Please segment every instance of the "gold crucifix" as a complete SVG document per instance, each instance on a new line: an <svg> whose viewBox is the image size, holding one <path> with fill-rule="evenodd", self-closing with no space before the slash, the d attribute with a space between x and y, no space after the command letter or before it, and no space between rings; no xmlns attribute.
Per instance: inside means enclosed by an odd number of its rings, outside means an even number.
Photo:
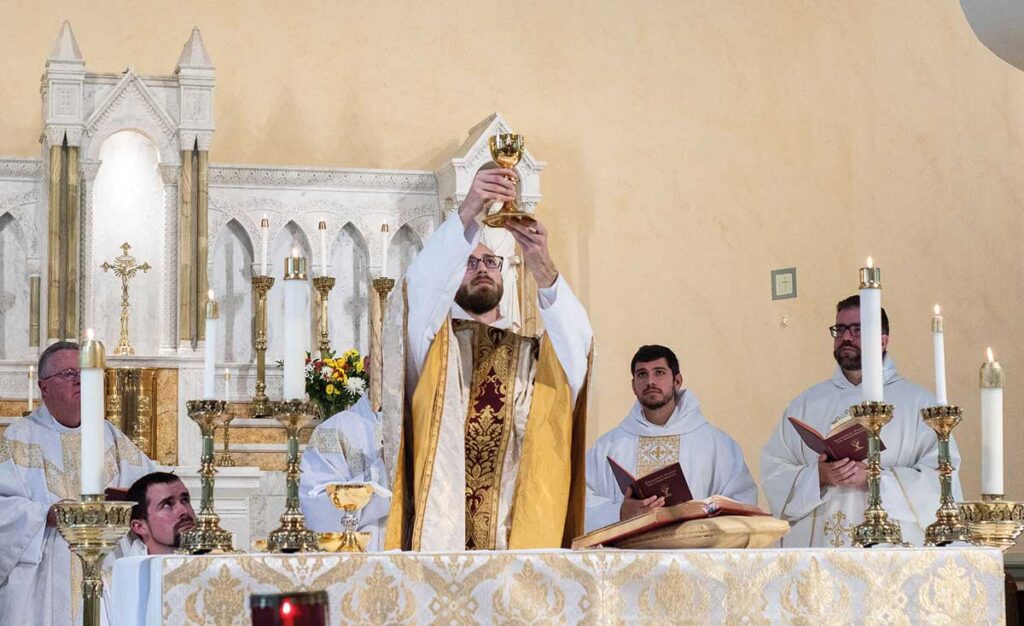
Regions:
<svg viewBox="0 0 1024 626"><path fill-rule="evenodd" d="M147 262L137 266L135 258L128 253L131 247L126 241L121 247L123 254L115 258L115 263L104 262L100 267L105 271L113 270L114 274L122 280L122 290L120 324L120 341L112 354L117 355L134 355L134 348L130 345L128 337L129 313L129 293L128 282L131 278L135 277L139 270L146 273L152 268Z"/></svg>

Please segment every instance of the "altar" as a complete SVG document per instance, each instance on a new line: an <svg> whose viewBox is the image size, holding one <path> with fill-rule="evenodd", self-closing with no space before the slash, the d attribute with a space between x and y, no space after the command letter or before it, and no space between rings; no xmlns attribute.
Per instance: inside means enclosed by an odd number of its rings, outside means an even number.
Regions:
<svg viewBox="0 0 1024 626"><path fill-rule="evenodd" d="M579 551L551 550L499 552L342 554L181 556L130 557L115 563L112 595L118 622L121 626L167 624L249 625L248 597L252 594L325 589L329 598L330 623L361 624L601 624L624 623L764 624L771 623L987 624L1004 623L1003 557L998 550L985 548L909 549L797 549L653 551L605 550Z"/></svg>

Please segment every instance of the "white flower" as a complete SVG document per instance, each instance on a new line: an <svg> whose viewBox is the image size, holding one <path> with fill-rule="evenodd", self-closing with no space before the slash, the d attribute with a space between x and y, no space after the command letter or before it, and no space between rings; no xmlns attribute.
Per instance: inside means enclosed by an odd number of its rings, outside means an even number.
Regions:
<svg viewBox="0 0 1024 626"><path fill-rule="evenodd" d="M362 378L354 377L350 377L345 381L344 386L348 392L361 395L365 389L366 383Z"/></svg>
<svg viewBox="0 0 1024 626"><path fill-rule="evenodd" d="M320 372L321 377L327 380L331 379L334 370L329 366L324 365L321 369Z"/></svg>

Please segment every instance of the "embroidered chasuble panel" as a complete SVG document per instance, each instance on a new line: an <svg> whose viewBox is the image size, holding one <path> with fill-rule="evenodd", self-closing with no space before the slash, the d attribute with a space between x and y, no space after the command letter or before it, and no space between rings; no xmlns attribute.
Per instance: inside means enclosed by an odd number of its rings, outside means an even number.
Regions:
<svg viewBox="0 0 1024 626"><path fill-rule="evenodd" d="M469 380L467 411L465 423L465 460L466 464L465 515L466 549L492 549L499 548L498 530L506 532L501 505L503 499L508 503L511 493L505 491L514 481L528 409L533 367L538 357L539 343L534 339L526 338L509 331L490 327L479 323L456 320L453 326L463 357L464 380Z"/></svg>
<svg viewBox="0 0 1024 626"><path fill-rule="evenodd" d="M314 430L308 445L323 454L339 454L343 456L352 477L364 476L370 464L364 451L360 447L352 445L341 429L321 429Z"/></svg>
<svg viewBox="0 0 1024 626"><path fill-rule="evenodd" d="M635 476L642 477L675 462L679 461L680 445L680 435L667 435L665 436L640 436L638 440L637 455L637 464Z"/></svg>

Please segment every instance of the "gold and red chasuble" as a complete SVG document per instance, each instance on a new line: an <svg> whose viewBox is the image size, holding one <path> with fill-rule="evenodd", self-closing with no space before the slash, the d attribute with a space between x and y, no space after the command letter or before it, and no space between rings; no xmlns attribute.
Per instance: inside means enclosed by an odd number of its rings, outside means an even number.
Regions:
<svg viewBox="0 0 1024 626"><path fill-rule="evenodd" d="M429 350L410 400L403 407L385 549L425 550L427 539L451 532L451 513L464 506L466 549L479 549L568 547L574 537L582 534L585 491L585 424L586 386L581 390L574 405L568 381L548 337L529 338L472 321L448 320L441 326ZM456 449L464 450L464 497L457 496L452 483L463 479L449 472ZM436 525L430 520L446 520Z"/></svg>

